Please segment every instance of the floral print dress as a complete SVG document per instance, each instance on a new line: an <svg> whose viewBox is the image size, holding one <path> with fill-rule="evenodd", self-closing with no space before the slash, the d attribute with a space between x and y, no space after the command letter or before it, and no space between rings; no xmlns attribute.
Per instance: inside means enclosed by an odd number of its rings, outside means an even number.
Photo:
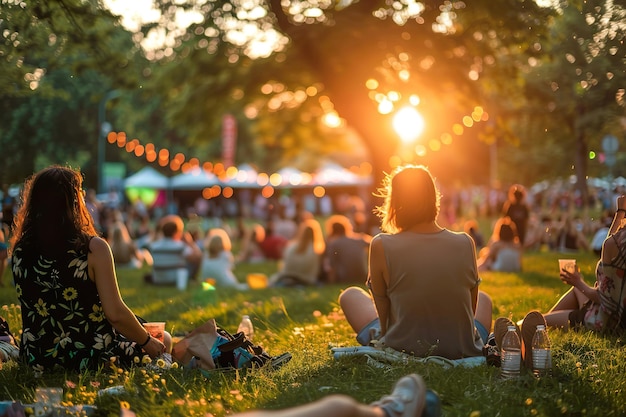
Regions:
<svg viewBox="0 0 626 417"><path fill-rule="evenodd" d="M626 331L626 228L622 228L615 234L611 238L615 239L618 249L618 255L608 263L604 263L599 261L596 267L596 284L600 298L600 304L592 303L585 315L585 326L590 329L596 331L621 333Z"/></svg>
<svg viewBox="0 0 626 417"><path fill-rule="evenodd" d="M77 370L94 369L110 360L111 357L117 357L121 365L129 365L137 361L142 352L135 344L116 332L105 316L95 283L88 277L87 248L79 253L70 249L63 255L52 260L40 255L30 262L25 258L21 247L17 244L12 257L12 270L18 298L21 304L22 322L22 331L20 349L20 357L37 372L47 371L59 366L67 370Z"/></svg>

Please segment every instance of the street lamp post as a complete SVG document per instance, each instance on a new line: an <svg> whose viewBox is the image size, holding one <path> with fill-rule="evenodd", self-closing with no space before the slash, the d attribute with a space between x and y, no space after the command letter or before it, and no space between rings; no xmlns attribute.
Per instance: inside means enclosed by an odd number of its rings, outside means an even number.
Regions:
<svg viewBox="0 0 626 417"><path fill-rule="evenodd" d="M111 90L104 95L99 104L98 119L98 128L99 132L98 141L98 157L97 161L98 181L98 189L99 193L105 193L105 188L104 174L105 146L106 138L111 129L111 124L106 121L105 116L106 106L107 102L119 96L120 92L117 90Z"/></svg>

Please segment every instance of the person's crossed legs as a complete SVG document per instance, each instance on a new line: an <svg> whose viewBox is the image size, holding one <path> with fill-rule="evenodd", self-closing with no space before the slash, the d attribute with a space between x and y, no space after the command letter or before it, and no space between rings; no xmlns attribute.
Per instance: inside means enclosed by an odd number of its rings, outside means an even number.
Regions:
<svg viewBox="0 0 626 417"><path fill-rule="evenodd" d="M371 297L366 291L359 287L349 287L340 294L339 299L339 303L349 324L357 334L357 340L363 345L367 345L380 329L377 312L374 302ZM475 315L475 324L485 344L492 328L492 302L490 297L486 292L479 291L478 296L478 300Z"/></svg>

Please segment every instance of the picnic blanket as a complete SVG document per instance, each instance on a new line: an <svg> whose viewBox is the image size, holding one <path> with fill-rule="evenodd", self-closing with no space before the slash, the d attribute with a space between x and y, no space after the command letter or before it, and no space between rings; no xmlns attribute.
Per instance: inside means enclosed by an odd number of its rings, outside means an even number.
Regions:
<svg viewBox="0 0 626 417"><path fill-rule="evenodd" d="M481 366L486 364L486 359L484 356L470 357L453 360L440 356L435 355L424 357L418 357L397 351L389 347L381 348L373 346L351 346L349 347L336 347L330 348L335 360L339 359L343 357L356 356L364 356L368 358L368 363L374 366L383 367L397 364L422 363L426 364L433 363L449 368L460 366L469 367Z"/></svg>

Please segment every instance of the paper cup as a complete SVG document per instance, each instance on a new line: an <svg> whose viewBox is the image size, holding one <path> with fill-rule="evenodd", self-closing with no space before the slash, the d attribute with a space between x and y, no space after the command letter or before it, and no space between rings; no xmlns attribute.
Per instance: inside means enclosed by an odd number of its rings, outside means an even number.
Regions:
<svg viewBox="0 0 626 417"><path fill-rule="evenodd" d="M560 259L558 260L559 264L559 272L563 270L565 270L573 274L576 270L576 260L574 259Z"/></svg>
<svg viewBox="0 0 626 417"><path fill-rule="evenodd" d="M144 328L149 332L151 336L163 342L164 340L165 322L148 322L143 324Z"/></svg>
<svg viewBox="0 0 626 417"><path fill-rule="evenodd" d="M246 276L247 283L250 289L260 289L268 287L268 278L266 274L258 273L251 273Z"/></svg>

